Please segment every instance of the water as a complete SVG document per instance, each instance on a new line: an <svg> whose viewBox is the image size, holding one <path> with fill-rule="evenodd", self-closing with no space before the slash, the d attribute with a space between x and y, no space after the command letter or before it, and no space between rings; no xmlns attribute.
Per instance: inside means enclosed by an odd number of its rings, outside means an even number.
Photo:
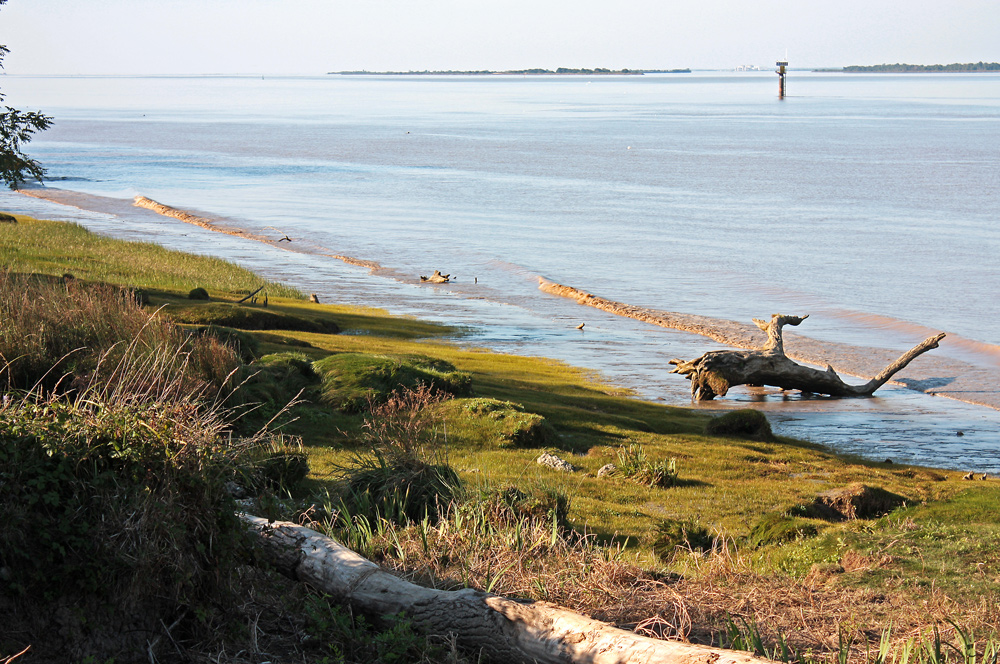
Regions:
<svg viewBox="0 0 1000 664"><path fill-rule="evenodd" d="M617 317L538 292L538 276L629 304L745 322L777 311L812 315L797 332L821 340L848 343L864 358L872 347L902 351L936 330L950 333L941 348L919 358L904 375L959 398L1000 406L999 270L995 259L1000 240L1000 75L850 75L795 73L788 78L788 99L777 101L774 74L703 73L633 77L407 77L187 78L3 77L3 88L13 106L42 108L57 119L54 127L29 145L55 178L48 186L88 195L71 199L81 210L3 193L0 208L78 219L102 231L230 258L328 299L360 303L472 327L471 344L552 357L601 371L610 381L671 403L687 403L687 381L666 373L666 359L694 357L719 343ZM751 404L769 411L780 431L877 457L1000 472L997 411L889 387L878 400L846 402L735 390L716 409ZM213 233L121 204L139 194L271 237L292 236L288 251ZM375 274L321 255L330 253L375 261L384 268ZM456 276L455 284L421 287L418 277L436 269Z"/></svg>

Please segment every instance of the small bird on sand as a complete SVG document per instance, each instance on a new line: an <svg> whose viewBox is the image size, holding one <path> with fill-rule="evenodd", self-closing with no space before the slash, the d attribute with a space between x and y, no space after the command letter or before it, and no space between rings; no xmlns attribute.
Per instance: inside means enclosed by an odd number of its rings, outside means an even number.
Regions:
<svg viewBox="0 0 1000 664"><path fill-rule="evenodd" d="M577 328L574 329L583 330L585 323L582 323L575 327Z"/></svg>

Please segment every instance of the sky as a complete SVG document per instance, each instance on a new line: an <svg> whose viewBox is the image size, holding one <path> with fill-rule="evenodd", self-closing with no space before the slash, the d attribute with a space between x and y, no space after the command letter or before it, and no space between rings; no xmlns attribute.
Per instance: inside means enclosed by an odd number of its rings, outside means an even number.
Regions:
<svg viewBox="0 0 1000 664"><path fill-rule="evenodd" d="M916 64L1000 61L1000 3L996 0L803 0L795 1L691 0L477 0L77 0L10 0L0 8L0 42L12 50L3 63L8 74L320 74L333 71L501 70L531 68L731 69L741 64L769 68L787 56L791 66L808 68L904 62Z"/></svg>

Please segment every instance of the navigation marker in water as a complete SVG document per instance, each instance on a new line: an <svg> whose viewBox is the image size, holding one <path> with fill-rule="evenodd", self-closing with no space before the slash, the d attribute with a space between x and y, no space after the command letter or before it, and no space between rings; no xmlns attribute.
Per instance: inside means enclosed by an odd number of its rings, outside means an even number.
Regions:
<svg viewBox="0 0 1000 664"><path fill-rule="evenodd" d="M776 71L779 77L779 99L783 99L785 95L785 75L788 62L786 61L777 61L776 64L779 67Z"/></svg>

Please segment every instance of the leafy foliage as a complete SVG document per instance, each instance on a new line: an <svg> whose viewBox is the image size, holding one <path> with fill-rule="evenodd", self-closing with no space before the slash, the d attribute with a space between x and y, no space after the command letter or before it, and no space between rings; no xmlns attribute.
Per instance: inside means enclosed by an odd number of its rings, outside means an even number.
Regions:
<svg viewBox="0 0 1000 664"><path fill-rule="evenodd" d="M219 422L190 403L127 403L92 400L75 404L27 399L8 402L0 411L0 516L9 535L0 542L0 562L11 571L10 589L19 593L101 592L127 585L123 598L136 603L165 597L175 602L192 600L214 584L219 566L229 564L242 536L223 482L231 475L237 450L219 440Z"/></svg>
<svg viewBox="0 0 1000 664"><path fill-rule="evenodd" d="M305 601L304 610L307 649L319 651L325 657L320 661L332 664L396 664L409 663L418 664L457 661L456 654L431 643L417 631L404 614L389 615L374 619L354 614L348 608L332 603L328 597L320 595L312 595Z"/></svg>
<svg viewBox="0 0 1000 664"><path fill-rule="evenodd" d="M7 186L14 190L25 181L25 175L40 181L44 175L44 170L38 162L25 155L22 148L25 143L29 142L33 134L44 130L51 126L52 119L38 111L22 111L3 104L3 110L0 110L0 177ZM6 46L0 45L0 69L3 69L3 58L9 51ZM5 97L0 91L0 104L4 103ZM4 4L5 0L0 5Z"/></svg>

